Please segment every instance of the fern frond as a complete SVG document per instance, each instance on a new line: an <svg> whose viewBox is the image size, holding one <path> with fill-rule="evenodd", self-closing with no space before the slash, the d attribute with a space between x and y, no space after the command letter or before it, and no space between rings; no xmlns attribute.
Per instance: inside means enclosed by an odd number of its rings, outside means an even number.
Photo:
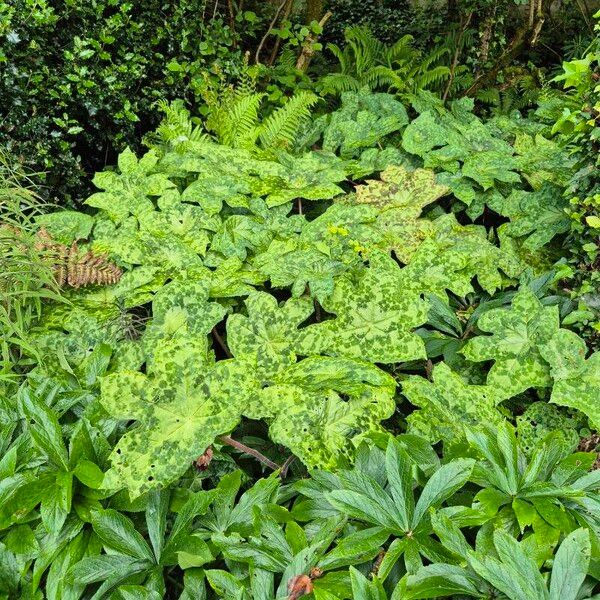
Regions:
<svg viewBox="0 0 600 600"><path fill-rule="evenodd" d="M263 122L260 126L259 138L262 148L268 151L274 148L279 148L286 147L292 144L300 128L310 117L311 113L310 109L318 102L318 98L314 93L307 91L303 91L297 93L293 96L281 107L276 110L267 118Z"/></svg>
<svg viewBox="0 0 600 600"><path fill-rule="evenodd" d="M216 132L221 142L225 145L236 148L248 148L254 145L258 135L258 113L264 94L258 93L252 93L252 94L241 96L235 100L225 115L220 126L220 130Z"/></svg>
<svg viewBox="0 0 600 600"><path fill-rule="evenodd" d="M415 59L418 54L412 45L414 41L413 35L405 35L398 40L391 46L386 49L384 53L385 59L387 64L391 65L397 62L409 62Z"/></svg>
<svg viewBox="0 0 600 600"><path fill-rule="evenodd" d="M426 89L433 86L433 85L445 80L450 76L450 69L445 66L438 66L416 76L414 80L417 87L421 89Z"/></svg>
<svg viewBox="0 0 600 600"><path fill-rule="evenodd" d="M349 91L357 91L362 87L360 82L353 76L345 73L331 73L321 78L319 84L323 93L330 94L341 95L341 93Z"/></svg>

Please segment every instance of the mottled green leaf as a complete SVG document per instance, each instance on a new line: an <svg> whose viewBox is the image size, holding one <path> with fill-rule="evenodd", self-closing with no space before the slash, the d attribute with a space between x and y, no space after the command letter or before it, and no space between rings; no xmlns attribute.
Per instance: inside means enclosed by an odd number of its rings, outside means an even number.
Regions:
<svg viewBox="0 0 600 600"><path fill-rule="evenodd" d="M415 293L410 290L403 271L391 257L379 252L373 252L369 258L370 264L357 281L350 277L341 277L336 281L334 293L322 304L327 311L335 314L336 318L317 323L306 328L301 336L300 351L306 353L320 353L368 360L379 363L396 363L425 357L425 349L421 338L412 331L427 320L427 304Z"/></svg>
<svg viewBox="0 0 600 600"><path fill-rule="evenodd" d="M595 352L586 360L587 347L584 340L571 331L560 329L540 350L542 357L549 363L554 381L554 385L552 390L551 401L557 404L577 409L586 415L596 429L600 429L600 352Z"/></svg>
<svg viewBox="0 0 600 600"><path fill-rule="evenodd" d="M477 426L482 423L498 424L503 422L503 416L495 407L501 399L496 390L490 386L474 385L467 384L460 375L454 372L445 363L440 363L433 369L433 382L418 376L411 376L402 382L402 392L411 403L420 409L413 412L407 418L410 433L421 435L433 443L443 440L447 443L463 440L465 428Z"/></svg>
<svg viewBox="0 0 600 600"><path fill-rule="evenodd" d="M514 296L510 308L498 308L487 311L477 320L477 325L480 330L492 334L478 336L468 341L462 352L467 359L475 362L493 360L494 364L488 373L487 382L489 386L494 387L503 398L512 397L532 387L537 388L549 387L552 383L549 366L540 353L541 347L547 343L559 328L559 315L557 306L543 306L531 290L525 286Z"/></svg>
<svg viewBox="0 0 600 600"><path fill-rule="evenodd" d="M282 368L288 366L296 361L295 352L299 335L298 326L313 313L313 302L308 298L292 298L280 306L274 297L264 292L254 292L245 301L248 315L237 314L230 316L227 322L227 342L234 356L241 358L251 363L253 369L257 368L257 376L263 378L270 377Z"/></svg>
<svg viewBox="0 0 600 600"><path fill-rule="evenodd" d="M365 362L338 358L313 357L304 360L277 374L272 385L262 391L245 409L245 414L251 418L264 417L270 423L269 435L275 442L285 445L309 467L328 468L352 459L355 448L366 434L379 428L379 422L391 415L394 409L393 397L395 384L391 377L371 364Z"/></svg>
<svg viewBox="0 0 600 600"><path fill-rule="evenodd" d="M135 372L123 372L107 376L102 383L101 403L110 414L118 419L139 421L139 425L131 429L119 440L110 456L112 466L105 476L104 486L110 488L127 487L133 498L153 488L165 486L182 475L194 459L203 453L218 435L231 431L239 420L241 408L254 389L249 371L235 361L220 361L203 378L199 375L179 373L177 365L173 366L166 380L160 377L154 378Z"/></svg>

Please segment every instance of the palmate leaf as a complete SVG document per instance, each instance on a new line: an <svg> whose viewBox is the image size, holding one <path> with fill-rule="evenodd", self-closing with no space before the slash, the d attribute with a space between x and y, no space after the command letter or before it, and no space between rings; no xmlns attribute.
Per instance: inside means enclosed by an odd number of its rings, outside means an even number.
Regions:
<svg viewBox="0 0 600 600"><path fill-rule="evenodd" d="M355 197L346 201L372 207L377 210L377 220L373 227L381 232L383 239L377 243L378 247L395 253L402 262L407 263L422 240L434 233L434 227L431 221L419 218L423 208L439 199L449 191L447 187L436 183L433 171L422 169L408 170L402 166L391 166L381 173L381 180L368 181L366 185L357 186Z"/></svg>
<svg viewBox="0 0 600 600"><path fill-rule="evenodd" d="M488 374L487 381L488 385L494 387L503 398L512 397L530 388L544 388L552 385L549 366L540 353L541 349L559 329L559 315L557 306L544 306L529 288L523 288L514 296L510 308L498 308L487 311L479 318L477 325L479 329L492 334L478 336L468 341L462 352L467 359L476 362L494 360L494 364Z"/></svg>
<svg viewBox="0 0 600 600"><path fill-rule="evenodd" d="M294 298L279 306L276 298L265 292L254 292L245 301L248 315L236 314L230 316L227 321L227 341L233 356L240 357L252 364L258 378L269 378L283 368L296 362L295 350L300 333L297 327L313 313L313 301L306 297Z"/></svg>
<svg viewBox="0 0 600 600"><path fill-rule="evenodd" d="M423 158L425 167L441 169L456 174L462 166L462 175L476 182L485 190L492 188L496 181L511 183L520 183L520 176L515 171L518 165L514 156L514 149L478 119L471 116L467 123L445 110L437 115L430 111L426 111L408 125L404 133L402 144L404 149Z"/></svg>
<svg viewBox="0 0 600 600"><path fill-rule="evenodd" d="M251 418L265 417L269 423L269 435L272 440L286 446L310 468L330 468L352 460L354 449L368 432L378 430L380 421L392 415L394 408L393 397L396 383L389 375L367 362L337 358L319 357L310 357L275 375L271 386L259 392L245 408L244 414Z"/></svg>
<svg viewBox="0 0 600 600"><path fill-rule="evenodd" d="M246 367L233 359L217 363L205 373L187 373L176 364L167 363L151 377L137 372L123 372L110 375L103 379L100 401L109 414L119 419L140 421L138 426L131 429L119 440L110 456L111 468L105 475L104 486L110 489L127 487L132 497L136 497L155 487L164 487L182 475L193 459L202 454L218 435L231 431L239 420L242 407L254 390L250 372Z"/></svg>
<svg viewBox="0 0 600 600"><path fill-rule="evenodd" d="M472 385L468 384L444 363L440 363L433 369L433 381L429 381L419 376L411 376L402 382L402 392L411 403L421 409L411 413L407 418L409 432L421 435L434 444L442 440L449 444L464 439L465 428L474 427L482 423L499 424L503 422L504 418L496 406L502 398L492 386Z"/></svg>
<svg viewBox="0 0 600 600"><path fill-rule="evenodd" d="M545 182L552 182L559 186L566 186L572 176L572 171L574 164L574 160L565 149L560 147L558 143L548 139L539 134L534 137L523 133L517 133L514 146L516 152L517 168L522 173L534 190L539 190Z"/></svg>
<svg viewBox="0 0 600 600"><path fill-rule="evenodd" d="M341 96L341 108L329 115L329 122L324 132L322 146L324 151L337 152L343 158L355 157L361 149L373 147L384 137L401 129L408 124L408 118L405 107L390 94L378 94L368 93L365 89L357 92L344 92Z"/></svg>
<svg viewBox="0 0 600 600"><path fill-rule="evenodd" d="M119 167L121 175L108 171L97 173L93 181L96 186L104 190L94 194L87 199L85 204L102 209L114 221L118 223L130 215L138 216L142 214L153 210L153 203L149 197L162 195L166 190L176 187L165 174L154 172L158 159L157 154L152 150L139 160L131 150L127 149L119 157Z"/></svg>
<svg viewBox="0 0 600 600"><path fill-rule="evenodd" d="M504 216L509 217L510 221L503 225L503 229L509 236L517 238L524 238L523 245L527 250L537 251L552 240L555 236L569 231L571 224L569 216L566 211L568 200L563 196L561 188L545 183L538 191L528 192L521 190L515 190L506 198L488 203L490 207Z"/></svg>
<svg viewBox="0 0 600 600"><path fill-rule="evenodd" d="M587 416L595 429L600 429L600 352L595 352L586 360L587 347L584 340L571 331L560 329L552 337L540 350L542 357L549 363L554 384L550 401L560 405L577 409Z"/></svg>
<svg viewBox="0 0 600 600"><path fill-rule="evenodd" d="M299 351L304 354L313 353L361 359L379 363L392 363L425 358L425 349L421 338L412 331L427 320L427 304L409 288L403 271L392 258L380 252L374 251L369 256L369 268L364 271L357 281L349 276L337 278L333 294L323 302L323 307L337 318L311 325L303 330L299 345Z"/></svg>
<svg viewBox="0 0 600 600"><path fill-rule="evenodd" d="M208 361L208 347L207 336L215 325L225 316L226 308L215 302L209 302L210 282L206 280L193 282L174 281L161 288L156 294L152 303L153 319L144 332L142 342L146 353L148 373L152 373L154 369L166 369L166 364L173 368L188 368L192 371Z"/></svg>
<svg viewBox="0 0 600 600"><path fill-rule="evenodd" d="M447 289L462 297L474 290L472 281L475 277L482 288L492 294L507 283L507 278L516 278L523 269L523 265L512 252L499 248L488 241L485 229L475 225L461 226L453 215L447 214L435 220L435 237L427 238L420 244L404 270L412 286L422 292L434 293L442 298L446 296Z"/></svg>

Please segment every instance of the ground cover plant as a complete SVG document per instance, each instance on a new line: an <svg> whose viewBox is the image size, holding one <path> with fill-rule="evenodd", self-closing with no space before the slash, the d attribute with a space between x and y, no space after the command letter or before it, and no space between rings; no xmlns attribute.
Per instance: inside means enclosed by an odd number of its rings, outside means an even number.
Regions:
<svg viewBox="0 0 600 600"><path fill-rule="evenodd" d="M183 101L161 102L162 123L93 177L94 191L77 208L42 206L30 176L6 161L0 173L0 296L2 347L0 386L0 599L109 599L364 600L446 598L578 600L600 598L600 350L598 346L598 49L596 43L564 67L528 112L486 111L472 97L447 94L457 67L425 61L408 38L394 47L377 42L365 28L346 31L350 46L336 51L341 68L315 80L315 86L266 90L246 71L236 86L213 82L203 89L203 111L194 115ZM316 29L294 34L302 52L315 44ZM371 43L380 50L371 63L360 58Z"/></svg>

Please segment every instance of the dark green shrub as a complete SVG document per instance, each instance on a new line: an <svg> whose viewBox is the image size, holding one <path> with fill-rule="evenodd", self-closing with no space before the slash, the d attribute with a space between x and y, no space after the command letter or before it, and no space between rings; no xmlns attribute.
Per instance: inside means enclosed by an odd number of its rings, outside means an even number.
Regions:
<svg viewBox="0 0 600 600"><path fill-rule="evenodd" d="M40 0L16 0L0 10L0 144L20 162L37 171L46 171L47 194L73 203L87 194L83 177L112 162L116 152L139 141L143 133L157 126L158 113L152 105L159 99L183 98L191 103L207 77L230 77L238 72L243 61L236 30L242 25L216 5L201 0L151 0L141 3L94 0L89 2ZM243 23L244 35L251 39L254 13L243 13L236 18Z"/></svg>

